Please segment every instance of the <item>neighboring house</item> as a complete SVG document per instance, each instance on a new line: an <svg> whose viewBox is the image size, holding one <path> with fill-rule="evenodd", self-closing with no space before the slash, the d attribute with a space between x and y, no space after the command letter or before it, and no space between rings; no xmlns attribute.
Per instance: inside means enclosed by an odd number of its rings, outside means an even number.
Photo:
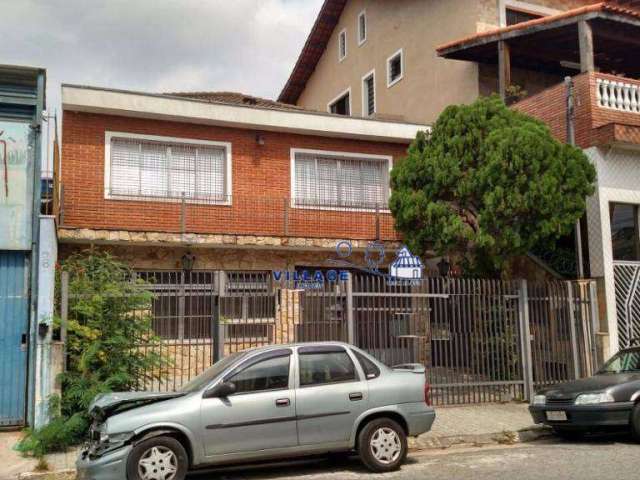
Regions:
<svg viewBox="0 0 640 480"><path fill-rule="evenodd" d="M496 70L481 62L450 62L437 56L436 47L450 41L503 26L508 26L539 17L556 14L573 8L595 3L595 0L402 0L396 1L364 0L326 0L323 5L293 70L279 97L280 101L312 109L353 116L383 118L431 124L448 105L471 102L480 96L499 91L499 79ZM532 94L560 81L564 72L533 72L513 68L513 83Z"/></svg>
<svg viewBox="0 0 640 480"><path fill-rule="evenodd" d="M640 233L639 222L640 188L640 82L637 39L640 35L640 1L601 3L508 28L489 31L441 46L437 51L442 57L485 63L488 68L500 69L507 85L511 74L510 65L530 69L537 75L575 75L570 84L559 81L555 85L515 104L514 108L545 121L556 137L563 141L570 141L573 136L577 145L582 148L595 165L598 177L596 193L587 200L587 214L581 229L588 275L602 280L603 330L609 333L609 347L612 351L630 344L634 338L640 337ZM568 112L568 98L572 98L573 110Z"/></svg>
<svg viewBox="0 0 640 480"><path fill-rule="evenodd" d="M278 307L286 297L274 298L274 272L326 271L341 239L351 241L355 259L364 266L364 248L375 239L393 248L398 239L388 207L390 170L423 125L345 117L315 112L235 93L182 93L162 95L67 85L62 86L63 119L60 188L62 195L58 233L61 259L92 245L108 250L129 263L158 293L153 305L154 331L169 343L190 345L199 340L206 349L215 335L212 313L220 299L220 321L225 323L227 341L246 346L248 341L286 341L275 320L297 317L297 297L290 312Z"/></svg>
<svg viewBox="0 0 640 480"><path fill-rule="evenodd" d="M55 260L55 228L51 217L40 215L41 135L45 98L46 70L38 68L2 65L0 69L0 429L18 427L40 425L44 415L44 402L53 387L50 366L51 315L53 299L53 271ZM43 286L39 280L50 279Z"/></svg>

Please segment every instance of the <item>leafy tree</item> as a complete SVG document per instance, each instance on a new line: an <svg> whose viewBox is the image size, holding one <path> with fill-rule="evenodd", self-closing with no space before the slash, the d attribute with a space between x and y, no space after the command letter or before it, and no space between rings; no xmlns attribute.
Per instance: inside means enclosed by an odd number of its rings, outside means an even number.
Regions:
<svg viewBox="0 0 640 480"><path fill-rule="evenodd" d="M41 455L49 451L63 449L82 440L89 427L88 408L95 395L115 391L128 391L153 379L159 379L162 366L169 361L152 349L142 349L139 345L156 343L158 339L153 334L151 327L151 293L132 281L132 271L107 253L91 250L67 258L62 268L69 273L69 310L67 328L67 371L61 374L62 394L61 400L54 398L50 407L54 417L50 424L37 431L31 431L18 447L21 451Z"/></svg>
<svg viewBox="0 0 640 480"><path fill-rule="evenodd" d="M456 257L467 271L486 274L499 272L510 257L525 254L535 245L552 241L569 232L585 210L585 198L594 192L595 170L581 150L556 141L545 124L506 107L497 96L480 99L470 105L450 106L440 115L430 134L420 132L410 147L406 158L394 167L391 176L392 193L390 203L397 229L403 233L407 245L417 254L423 255L428 252Z"/></svg>

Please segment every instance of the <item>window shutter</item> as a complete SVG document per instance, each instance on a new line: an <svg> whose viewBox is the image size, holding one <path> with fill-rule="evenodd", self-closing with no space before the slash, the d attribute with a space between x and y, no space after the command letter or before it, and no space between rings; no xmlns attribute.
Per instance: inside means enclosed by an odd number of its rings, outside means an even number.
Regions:
<svg viewBox="0 0 640 480"><path fill-rule="evenodd" d="M115 137L111 139L110 174L110 194L123 196L180 199L184 196L188 200L206 200L224 201L226 192L226 151L224 147L188 144L173 142L160 142L131 138L119 138Z"/></svg>
<svg viewBox="0 0 640 480"><path fill-rule="evenodd" d="M360 208L373 209L377 207L384 208L388 201L388 163L383 161L301 153L297 153L294 159L295 179L295 203L299 206L314 206Z"/></svg>

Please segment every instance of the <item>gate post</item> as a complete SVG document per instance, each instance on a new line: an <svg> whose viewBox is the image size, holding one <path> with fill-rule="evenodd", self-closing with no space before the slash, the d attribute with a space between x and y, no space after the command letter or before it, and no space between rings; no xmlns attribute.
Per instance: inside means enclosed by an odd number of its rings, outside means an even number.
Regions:
<svg viewBox="0 0 640 480"><path fill-rule="evenodd" d="M67 371L67 335L68 315L69 293L69 271L62 271L61 276L61 296L60 315L61 319L60 324L60 340L63 344L63 371Z"/></svg>
<svg viewBox="0 0 640 480"><path fill-rule="evenodd" d="M527 281L523 279L519 283L519 313L520 333L523 377L525 400L531 400L534 392L532 357L529 311L528 288Z"/></svg>
<svg viewBox="0 0 640 480"><path fill-rule="evenodd" d="M592 370L586 374L591 375L599 368L599 361L597 337L600 328L599 311L597 286L596 281L592 280L589 282L590 316L591 324L589 330L590 331L589 342L591 347L590 349L592 357Z"/></svg>
<svg viewBox="0 0 640 480"><path fill-rule="evenodd" d="M224 271L217 271L217 287L215 306L215 316L212 331L212 336L214 336L212 348L214 349L214 362L221 360L225 356L224 352L225 342L225 324L221 321L221 315L220 315L222 300L225 291L226 275Z"/></svg>
<svg viewBox="0 0 640 480"><path fill-rule="evenodd" d="M566 283L568 296L567 300L569 304L570 338L572 353L572 357L574 365L574 379L577 380L580 376L580 369L577 337L575 313L575 300L574 300L572 284L569 280Z"/></svg>
<svg viewBox="0 0 640 480"><path fill-rule="evenodd" d="M353 273L349 272L346 287L346 298L347 320L347 343L351 344L355 344L355 327L354 323L353 300L353 293L352 274Z"/></svg>

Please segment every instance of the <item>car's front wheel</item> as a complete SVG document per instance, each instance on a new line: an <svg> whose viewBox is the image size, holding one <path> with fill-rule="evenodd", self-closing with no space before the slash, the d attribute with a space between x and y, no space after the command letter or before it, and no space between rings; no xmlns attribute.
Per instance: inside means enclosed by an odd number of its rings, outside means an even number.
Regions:
<svg viewBox="0 0 640 480"><path fill-rule="evenodd" d="M376 472L386 472L397 470L404 461L407 454L407 440L405 430L396 422L387 418L379 418L367 423L360 433L358 439L358 451L362 461L369 470Z"/></svg>
<svg viewBox="0 0 640 480"><path fill-rule="evenodd" d="M182 444L174 438L165 436L153 437L136 444L129 455L127 462L127 474L128 480L184 480L188 469L188 456Z"/></svg>

